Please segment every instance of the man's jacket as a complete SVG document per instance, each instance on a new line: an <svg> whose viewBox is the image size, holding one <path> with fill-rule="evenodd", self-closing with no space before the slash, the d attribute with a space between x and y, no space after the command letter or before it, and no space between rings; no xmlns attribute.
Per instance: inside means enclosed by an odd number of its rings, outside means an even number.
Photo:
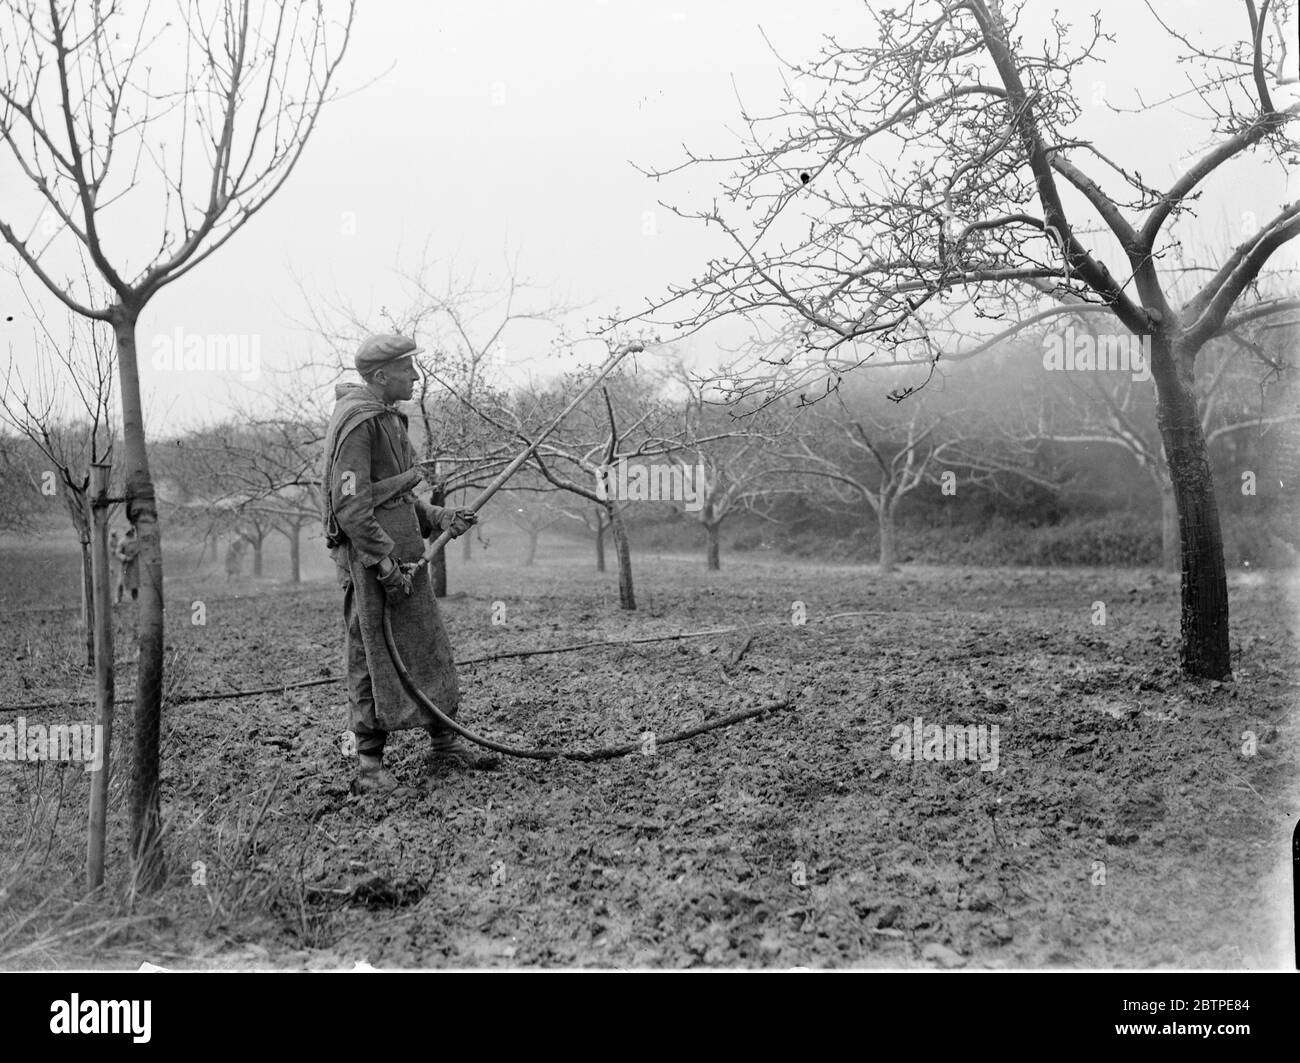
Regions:
<svg viewBox="0 0 1300 1063"><path fill-rule="evenodd" d="M408 417L380 401L364 385L342 384L336 387L337 404L327 429L325 445L326 460L323 481L329 488L322 492L326 545L332 549L350 544L354 555L368 568L391 554L395 544L376 518L375 512L401 505L414 505L423 537L441 529L443 510L415 497L411 490L420 480L414 451L407 434Z"/></svg>

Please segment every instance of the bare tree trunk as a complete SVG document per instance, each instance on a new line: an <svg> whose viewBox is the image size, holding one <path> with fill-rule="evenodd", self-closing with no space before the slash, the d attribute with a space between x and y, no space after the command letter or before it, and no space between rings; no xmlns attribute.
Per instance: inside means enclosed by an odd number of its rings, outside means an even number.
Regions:
<svg viewBox="0 0 1300 1063"><path fill-rule="evenodd" d="M1178 511L1172 482L1165 476L1161 489L1162 511L1162 567L1165 571L1172 572L1178 571L1180 557Z"/></svg>
<svg viewBox="0 0 1300 1063"><path fill-rule="evenodd" d="M1152 367L1158 395L1157 418L1168 462L1178 514L1181 552L1181 665L1184 672L1192 676L1222 680L1231 677L1231 657L1229 639L1229 607L1221 528L1208 453L1192 383L1192 352L1183 349L1158 333L1153 339Z"/></svg>
<svg viewBox="0 0 1300 1063"><path fill-rule="evenodd" d="M708 570L713 571L720 570L720 521L703 524L707 535L706 555L706 566Z"/></svg>
<svg viewBox="0 0 1300 1063"><path fill-rule="evenodd" d="M253 552L252 573L253 577L260 578L263 574L263 548L264 536L259 534L256 538L246 537L247 541L249 541Z"/></svg>
<svg viewBox="0 0 1300 1063"><path fill-rule="evenodd" d="M630 544L621 515L610 502L606 506L618 561L619 579L620 607L626 610L636 610L634 593L630 553Z"/></svg>
<svg viewBox="0 0 1300 1063"><path fill-rule="evenodd" d="M605 545L605 539L606 525L602 511L598 511L597 518L598 522L595 534L595 544L596 572L606 572Z"/></svg>
<svg viewBox="0 0 1300 1063"><path fill-rule="evenodd" d="M135 886L149 892L162 885L165 870L160 833L160 740L161 704L164 658L164 604L161 535L153 483L148 461L140 393L135 334L138 308L119 305L112 310L119 371L125 457L125 493L128 519L136 526L139 543L139 582L137 679L133 715L134 758L130 803L130 840Z"/></svg>
<svg viewBox="0 0 1300 1063"><path fill-rule="evenodd" d="M896 569L895 536L895 525L893 508L888 499L882 498L877 513L879 536L879 572L883 575L892 574Z"/></svg>
<svg viewBox="0 0 1300 1063"><path fill-rule="evenodd" d="M435 597L440 598L445 598L447 594L447 572L445 546L436 552L430 562L431 579ZM443 508L446 504L446 494L444 485L440 482L432 485L430 500L432 505Z"/></svg>
<svg viewBox="0 0 1300 1063"><path fill-rule="evenodd" d="M294 523L288 533L290 554L291 582L296 584L301 582L300 567L300 526Z"/></svg>
<svg viewBox="0 0 1300 1063"><path fill-rule="evenodd" d="M82 624L85 637L86 666L93 666L95 661L94 640L95 622L91 541L88 535L81 540L82 562Z"/></svg>
<svg viewBox="0 0 1300 1063"><path fill-rule="evenodd" d="M92 466L89 502L93 501L93 598L96 623L95 671L96 677L96 724L100 729L97 735L99 766L92 774L89 804L87 876L89 889L96 890L103 884L108 800L112 761L112 727L114 708L114 653L112 619L112 571L108 550L109 505L107 498L111 470L105 463Z"/></svg>
<svg viewBox="0 0 1300 1063"><path fill-rule="evenodd" d="M538 542L540 535L540 529L531 528L527 530L528 538L528 544L525 558L523 563L525 567L531 567L535 564Z"/></svg>
<svg viewBox="0 0 1300 1063"><path fill-rule="evenodd" d="M218 542L217 537L210 527L205 533L202 542L200 555L194 563L194 567L196 570L201 568L206 558L210 544L213 550L214 562L218 560Z"/></svg>

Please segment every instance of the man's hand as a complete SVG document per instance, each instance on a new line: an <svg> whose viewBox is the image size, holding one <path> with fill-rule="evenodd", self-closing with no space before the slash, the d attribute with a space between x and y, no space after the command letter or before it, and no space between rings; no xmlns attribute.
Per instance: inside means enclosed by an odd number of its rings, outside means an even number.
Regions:
<svg viewBox="0 0 1300 1063"><path fill-rule="evenodd" d="M441 517L440 526L440 531L450 531L453 538L459 537L469 530L478 520L475 511L465 508L460 509L445 509Z"/></svg>
<svg viewBox="0 0 1300 1063"><path fill-rule="evenodd" d="M411 575L414 566L399 565L390 557L380 562L378 568L378 579L390 604L397 604L412 593L413 585Z"/></svg>

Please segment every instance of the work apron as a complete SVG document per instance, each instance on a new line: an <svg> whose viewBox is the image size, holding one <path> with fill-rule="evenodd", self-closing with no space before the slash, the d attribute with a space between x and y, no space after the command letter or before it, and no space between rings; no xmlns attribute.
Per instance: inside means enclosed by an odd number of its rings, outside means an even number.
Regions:
<svg viewBox="0 0 1300 1063"><path fill-rule="evenodd" d="M444 714L455 717L460 698L458 676L426 564L413 577L412 594L390 605L391 627L400 656L415 683ZM436 727L432 715L407 694L394 666L383 635L382 622L385 594L378 580L378 566L364 567L349 547L349 566L375 704L376 721L384 731ZM375 509L375 518L395 544L391 556L398 562L414 562L422 556L425 544L421 536L416 511L408 496L399 496Z"/></svg>

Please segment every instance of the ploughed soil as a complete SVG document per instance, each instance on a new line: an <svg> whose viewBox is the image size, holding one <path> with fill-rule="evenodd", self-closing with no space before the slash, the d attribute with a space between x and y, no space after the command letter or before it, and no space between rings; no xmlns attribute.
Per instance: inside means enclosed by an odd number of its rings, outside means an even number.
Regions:
<svg viewBox="0 0 1300 1063"><path fill-rule="evenodd" d="M0 964L6 967L306 968L532 966L664 967L1279 968L1291 966L1289 847L1297 816L1297 582L1289 573L1232 574L1233 681L1189 681L1178 674L1178 577L1142 570L903 568L894 575L735 553L711 574L698 557L634 555L639 609L618 609L616 573L596 574L585 547L555 542L530 569L495 550L450 559L453 596L441 605L457 658L735 626L742 631L462 665L463 722L497 739L547 748L638 743L636 754L600 763L510 760L492 774L437 768L423 791L425 734L394 734L386 762L407 786L390 796L353 796L341 677L341 597L321 565L303 585L204 571L170 554L163 799L168 880L159 892L131 896L126 852L133 606L117 608L118 701L107 893L83 899L88 774L79 766L0 762ZM93 678L81 661L73 552L0 543L0 725L92 721ZM786 695L792 707L671 745L646 740ZM321 685L224 700L184 701L182 696L324 679ZM934 725L948 728L950 759L938 759Z"/></svg>

